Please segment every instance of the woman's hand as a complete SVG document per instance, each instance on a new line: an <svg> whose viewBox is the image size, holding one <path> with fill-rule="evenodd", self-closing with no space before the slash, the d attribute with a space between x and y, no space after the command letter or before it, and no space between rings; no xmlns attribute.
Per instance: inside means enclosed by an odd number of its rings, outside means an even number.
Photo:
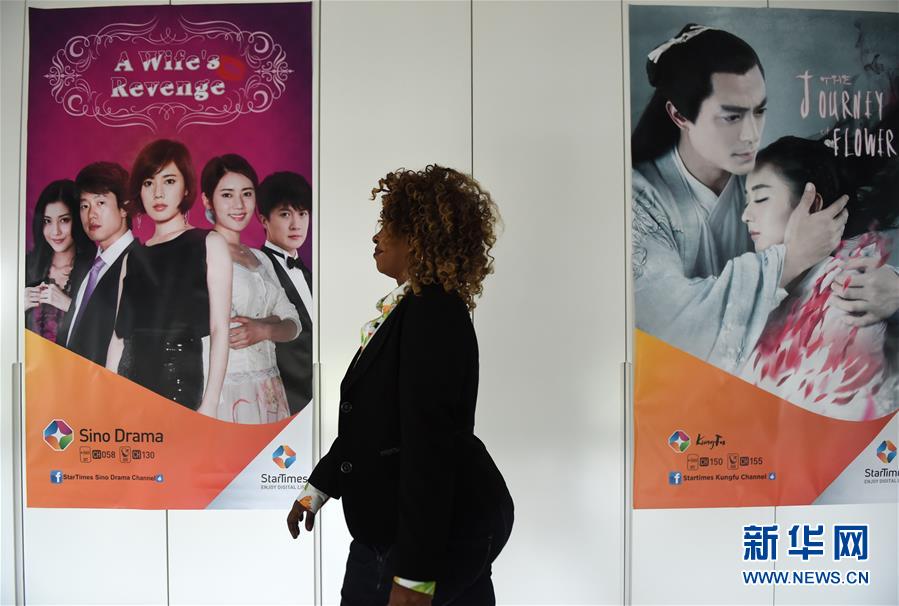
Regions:
<svg viewBox="0 0 899 606"><path fill-rule="evenodd" d="M431 606L433 597L427 594L409 589L394 582L391 589L388 606Z"/></svg>
<svg viewBox="0 0 899 606"><path fill-rule="evenodd" d="M41 290L40 286L36 286L32 287L25 287L24 298L25 311L37 307L40 303L40 298Z"/></svg>
<svg viewBox="0 0 899 606"><path fill-rule="evenodd" d="M241 316L235 316L230 319L232 323L239 323L240 326L230 328L229 335L229 347L236 350L244 348L272 338L271 334L272 324L264 320L253 319Z"/></svg>
<svg viewBox="0 0 899 606"><path fill-rule="evenodd" d="M305 519L305 529L310 532L313 531L315 514L309 509L308 505L302 502L310 497L306 497L301 501L295 500L291 509L287 517L287 525L292 538L297 539L300 533L299 523Z"/></svg>
<svg viewBox="0 0 899 606"><path fill-rule="evenodd" d="M57 308L64 312L68 311L71 304L71 298L67 295L54 283L44 283L39 286L40 290L40 294L39 299L40 303L45 303Z"/></svg>

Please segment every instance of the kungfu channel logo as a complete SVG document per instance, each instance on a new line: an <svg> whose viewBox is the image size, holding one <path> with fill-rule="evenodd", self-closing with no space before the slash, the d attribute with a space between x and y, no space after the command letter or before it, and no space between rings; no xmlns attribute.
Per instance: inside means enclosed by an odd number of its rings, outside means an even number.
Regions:
<svg viewBox="0 0 899 606"><path fill-rule="evenodd" d="M43 431L43 439L48 446L55 451L60 452L64 450L74 441L73 430L63 419L53 419L46 427Z"/></svg>
<svg viewBox="0 0 899 606"><path fill-rule="evenodd" d="M296 460L296 453L289 445L281 445L272 453L272 460L280 469L288 469Z"/></svg>
<svg viewBox="0 0 899 606"><path fill-rule="evenodd" d="M668 444L676 453L683 453L691 446L691 439L689 435L682 430L679 429L674 431L668 439Z"/></svg>
<svg viewBox="0 0 899 606"><path fill-rule="evenodd" d="M878 447L876 451L876 456L882 463L887 464L891 463L896 458L897 452L897 447L891 440L884 440Z"/></svg>

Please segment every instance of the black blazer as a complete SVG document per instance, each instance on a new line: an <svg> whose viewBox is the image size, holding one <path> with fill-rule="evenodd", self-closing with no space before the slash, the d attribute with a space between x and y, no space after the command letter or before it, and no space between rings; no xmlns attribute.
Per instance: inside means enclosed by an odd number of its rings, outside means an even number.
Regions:
<svg viewBox="0 0 899 606"><path fill-rule="evenodd" d="M473 433L478 383L478 345L468 309L458 295L445 293L441 286L425 286L421 295L407 294L376 332L364 350L356 355L341 384L338 438L313 471L308 482L331 497L342 498L347 523L352 537L370 545L393 546L396 576L429 581L441 578L441 563L449 541L487 536L487 524L504 505L511 507L511 500L503 478L482 443Z"/></svg>
<svg viewBox="0 0 899 606"><path fill-rule="evenodd" d="M74 331L69 339L75 308L75 301L82 282L87 278L93 260L87 266L87 271L80 272L77 282L73 282L72 297L72 305L64 317L57 335L57 343L86 358L100 365L105 365L108 347L114 328L121 270L124 258L140 245L136 238L118 257L99 280L89 301L81 309L75 322Z"/></svg>
<svg viewBox="0 0 899 606"><path fill-rule="evenodd" d="M276 343L276 359L285 389L291 414L296 414L306 406L312 398L312 322L310 312L305 306L289 276L280 263L278 253L264 246L260 250L269 257L280 282L288 298L297 310L301 324L301 331L298 337L290 342ZM312 292L311 273L304 265L300 268L307 284Z"/></svg>

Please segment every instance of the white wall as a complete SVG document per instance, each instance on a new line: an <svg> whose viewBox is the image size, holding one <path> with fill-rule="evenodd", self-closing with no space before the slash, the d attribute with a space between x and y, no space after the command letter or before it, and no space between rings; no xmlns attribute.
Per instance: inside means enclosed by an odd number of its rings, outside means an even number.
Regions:
<svg viewBox="0 0 899 606"><path fill-rule="evenodd" d="M496 247L496 274L487 280L483 301L473 312L481 349L481 380L477 429L501 466L516 502L516 525L507 549L496 564L497 592L507 604L620 603L623 593L623 400L621 364L625 359L624 163L623 159L621 6L615 2L475 2L474 7L474 175L491 191L502 212L506 228Z"/></svg>
<svg viewBox="0 0 899 606"><path fill-rule="evenodd" d="M393 286L373 269L371 253L378 206L367 198L377 178L389 170L438 162L472 172L496 198L506 228L495 250L496 270L474 315L481 351L481 384L477 430L504 472L516 503L516 522L511 541L493 569L500 604L620 604L625 592L625 403L621 364L628 359L627 230L624 41L626 7L617 1L325 1L314 12L318 89L315 168L319 315L317 343L322 372L322 442L325 449L336 434L337 386L357 344L359 326L373 316L373 303ZM289 541L281 512L28 510L25 517L25 587L28 603L312 603L313 570L311 540ZM744 586L739 577L741 524L799 519L810 522L853 519L871 522L884 543L871 567L877 579L896 578L896 507L773 508L633 512L632 591L634 603L897 603L897 583L840 592L786 591ZM0 603L13 601L13 525L11 364L20 357L17 278L19 184L18 101L21 90L23 3L2 0L2 153L0 246L3 252L0 383L3 423L0 438ZM339 503L330 503L321 517L323 603L337 603L348 541ZM59 528L65 528L73 550L62 553L53 542ZM801 2L803 7L846 8L830 2ZM880 10L899 8L891 1L874 3Z"/></svg>

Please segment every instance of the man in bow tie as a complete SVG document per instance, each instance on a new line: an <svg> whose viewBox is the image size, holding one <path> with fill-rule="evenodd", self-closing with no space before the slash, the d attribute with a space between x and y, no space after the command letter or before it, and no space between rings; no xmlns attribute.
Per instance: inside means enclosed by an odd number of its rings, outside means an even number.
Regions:
<svg viewBox="0 0 899 606"><path fill-rule="evenodd" d="M296 173L285 171L274 173L265 178L257 189L257 207L268 238L261 250L271 259L278 278L288 297L298 311L302 328L298 337L293 341L276 344L277 363L286 391L291 414L296 414L312 400L312 317L313 303L311 273L299 256L298 251L307 239L310 222L312 203L312 189L304 177Z"/></svg>

